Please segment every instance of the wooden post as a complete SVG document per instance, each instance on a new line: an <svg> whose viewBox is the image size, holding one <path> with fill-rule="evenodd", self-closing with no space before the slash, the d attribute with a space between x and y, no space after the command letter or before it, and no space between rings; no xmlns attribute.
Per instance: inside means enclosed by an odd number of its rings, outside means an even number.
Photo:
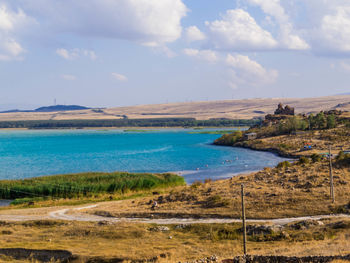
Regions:
<svg viewBox="0 0 350 263"><path fill-rule="evenodd" d="M242 208L242 214L243 230L243 247L244 255L245 257L247 253L247 249L246 245L247 241L246 232L246 218L245 211L244 194L244 186L242 183L241 188L241 192Z"/></svg>
<svg viewBox="0 0 350 263"><path fill-rule="evenodd" d="M330 195L332 199L332 203L335 203L334 185L333 180L332 163L331 149L331 145L329 145L329 165L330 181Z"/></svg>

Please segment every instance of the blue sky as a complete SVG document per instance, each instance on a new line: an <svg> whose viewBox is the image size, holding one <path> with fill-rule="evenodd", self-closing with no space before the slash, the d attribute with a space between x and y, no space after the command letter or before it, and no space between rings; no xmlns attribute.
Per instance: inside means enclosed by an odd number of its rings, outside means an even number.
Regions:
<svg viewBox="0 0 350 263"><path fill-rule="evenodd" d="M78 104L96 107L108 107L155 103L271 97L307 97L329 95L349 92L350 70L350 2L346 0L206 0L79 0L71 1L49 0L0 0L0 78L1 82L0 109L18 107L27 108L52 104L55 98L59 104Z"/></svg>

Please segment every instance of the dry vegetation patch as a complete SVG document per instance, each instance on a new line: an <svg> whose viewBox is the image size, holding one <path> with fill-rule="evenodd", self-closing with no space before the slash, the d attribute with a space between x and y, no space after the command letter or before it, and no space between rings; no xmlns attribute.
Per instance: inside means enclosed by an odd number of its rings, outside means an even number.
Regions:
<svg viewBox="0 0 350 263"><path fill-rule="evenodd" d="M324 160L314 163L308 159L307 163L296 162L292 164L278 166L281 168L266 168L261 171L247 175L238 176L227 180L213 181L209 180L205 183L198 182L188 186L174 188L170 192L149 197L144 197L132 200L127 200L102 204L96 208L85 212L99 214L108 212L110 216L121 217L153 217L157 218L182 217L216 217L239 218L241 213L240 186L244 183L246 190L246 212L248 218L277 218L338 213L350 213L350 167L334 164L333 169L336 201L333 205L330 199L330 186L328 161ZM152 209L153 202L157 201L157 207Z"/></svg>
<svg viewBox="0 0 350 263"><path fill-rule="evenodd" d="M201 258L205 258L215 255L220 259L228 258L242 254L241 238L242 232L240 223L228 224L206 224L172 225L165 226L152 224L111 223L107 224L88 222L56 222L49 223L32 222L32 224L18 223L8 223L1 226L0 231L12 231L10 235L0 235L0 248L22 248L38 250L42 249L71 251L79 260L72 262L94 262L89 260L100 258L102 260L115 259L111 262L141 262L139 260L156 259L160 262L168 262L191 261ZM248 224L248 250L250 255L283 255L287 256L328 255L345 255L350 253L350 220L322 220L313 222L301 222L278 227L258 224ZM303 228L295 227L300 224Z"/></svg>

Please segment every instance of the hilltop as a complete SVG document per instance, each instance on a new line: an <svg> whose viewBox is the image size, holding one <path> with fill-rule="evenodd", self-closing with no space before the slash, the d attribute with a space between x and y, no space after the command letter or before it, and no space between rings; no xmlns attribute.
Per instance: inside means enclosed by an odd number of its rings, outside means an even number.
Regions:
<svg viewBox="0 0 350 263"><path fill-rule="evenodd" d="M53 112L68 111L83 110L87 110L91 108L77 105L53 105L51 106L46 106L40 107L34 110L19 110L21 109L8 110L0 112L1 113L27 113L46 112Z"/></svg>
<svg viewBox="0 0 350 263"><path fill-rule="evenodd" d="M262 118L268 113L272 112L278 103L288 104L297 109L297 113L303 113L318 112L322 110L330 110L335 109L345 111L350 111L350 95L333 96L310 98L278 98L256 99L233 100L194 102L171 103L167 104L140 105L136 106L107 108L108 109L73 109L68 107L59 109L53 107L43 111L38 109L33 112L9 112L0 114L0 121L31 120L67 120L118 119L139 119L162 118L194 118L198 120L206 120L214 118L241 119Z"/></svg>

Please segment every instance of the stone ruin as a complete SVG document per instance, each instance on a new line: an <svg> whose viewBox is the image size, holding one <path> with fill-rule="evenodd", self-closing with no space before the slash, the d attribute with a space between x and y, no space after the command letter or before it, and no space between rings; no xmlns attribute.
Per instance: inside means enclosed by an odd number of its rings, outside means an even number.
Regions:
<svg viewBox="0 0 350 263"><path fill-rule="evenodd" d="M274 113L276 115L295 115L295 109L287 105L284 108L282 103L280 103Z"/></svg>

